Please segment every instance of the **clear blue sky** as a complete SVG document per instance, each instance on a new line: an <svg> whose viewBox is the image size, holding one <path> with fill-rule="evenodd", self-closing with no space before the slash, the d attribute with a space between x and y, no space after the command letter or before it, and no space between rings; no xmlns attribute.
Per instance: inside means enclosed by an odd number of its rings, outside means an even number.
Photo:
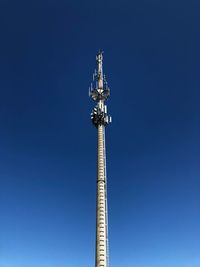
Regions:
<svg viewBox="0 0 200 267"><path fill-rule="evenodd" d="M111 267L200 267L200 89L200 5L199 1L186 0L91 1L46 0L26 1L2 0L0 4L0 267L94 267L95 223L96 156L96 131L90 121L90 113L94 103L88 97L88 89L95 66L95 56L99 48L104 50L104 67L111 90L111 97L108 104L109 113L113 116L113 123L107 128L109 223Z"/></svg>

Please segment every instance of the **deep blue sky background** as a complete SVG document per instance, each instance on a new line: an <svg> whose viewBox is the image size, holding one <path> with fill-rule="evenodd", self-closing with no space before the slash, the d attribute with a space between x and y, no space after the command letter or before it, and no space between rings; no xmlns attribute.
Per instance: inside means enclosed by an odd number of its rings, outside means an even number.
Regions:
<svg viewBox="0 0 200 267"><path fill-rule="evenodd" d="M94 266L95 221L96 155L96 131L90 121L90 113L94 103L88 98L88 89L95 66L95 55L99 48L104 50L104 67L111 90L111 97L108 104L108 109L113 118L113 123L107 130L107 140L110 252L112 267L200 267L200 261L200 83L200 1L155 0L121 1L43 1L7 1L2 0L0 4L0 267L90 267Z"/></svg>

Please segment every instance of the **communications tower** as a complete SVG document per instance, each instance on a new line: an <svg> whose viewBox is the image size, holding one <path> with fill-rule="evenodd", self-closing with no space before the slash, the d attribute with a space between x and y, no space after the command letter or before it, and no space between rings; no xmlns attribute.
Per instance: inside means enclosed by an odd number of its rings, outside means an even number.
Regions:
<svg viewBox="0 0 200 267"><path fill-rule="evenodd" d="M93 81L89 90L89 95L96 103L96 105L92 111L91 116L92 122L97 129L98 134L97 161L97 177L96 216L96 248L95 263L95 267L109 267L109 257L108 234L108 229L107 190L106 165L106 160L105 137L105 128L111 121L111 117L107 113L107 108L105 102L108 98L110 94L110 90L107 84L105 76L103 73L103 52L99 52L96 57L97 66L97 70L93 75Z"/></svg>

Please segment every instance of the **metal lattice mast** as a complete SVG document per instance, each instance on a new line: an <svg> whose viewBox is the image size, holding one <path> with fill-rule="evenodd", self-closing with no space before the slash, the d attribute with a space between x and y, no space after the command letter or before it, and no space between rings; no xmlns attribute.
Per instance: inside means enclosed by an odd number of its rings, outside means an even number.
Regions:
<svg viewBox="0 0 200 267"><path fill-rule="evenodd" d="M105 138L105 126L111 122L111 117L107 115L107 108L105 104L106 99L110 96L110 90L107 85L105 77L103 74L103 57L102 52L99 52L96 57L97 63L97 72L96 69L93 78L93 82L89 90L89 94L92 98L97 103L91 114L91 118L93 123L98 131L98 148L97 171L97 188L96 211L96 248L95 263L95 267L109 267L109 257L108 234L108 225L107 202L107 188L106 165L106 161Z"/></svg>

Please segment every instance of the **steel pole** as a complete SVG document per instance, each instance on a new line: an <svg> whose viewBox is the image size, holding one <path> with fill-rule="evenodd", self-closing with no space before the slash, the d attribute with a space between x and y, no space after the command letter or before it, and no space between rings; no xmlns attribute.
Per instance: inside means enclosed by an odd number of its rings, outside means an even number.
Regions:
<svg viewBox="0 0 200 267"><path fill-rule="evenodd" d="M96 263L95 267L107 267L107 247L106 249L107 241L107 236L106 215L106 189L105 168L105 154L104 156L105 151L104 134L105 129L104 125L98 125L98 153L97 174L97 191L96 212Z"/></svg>

